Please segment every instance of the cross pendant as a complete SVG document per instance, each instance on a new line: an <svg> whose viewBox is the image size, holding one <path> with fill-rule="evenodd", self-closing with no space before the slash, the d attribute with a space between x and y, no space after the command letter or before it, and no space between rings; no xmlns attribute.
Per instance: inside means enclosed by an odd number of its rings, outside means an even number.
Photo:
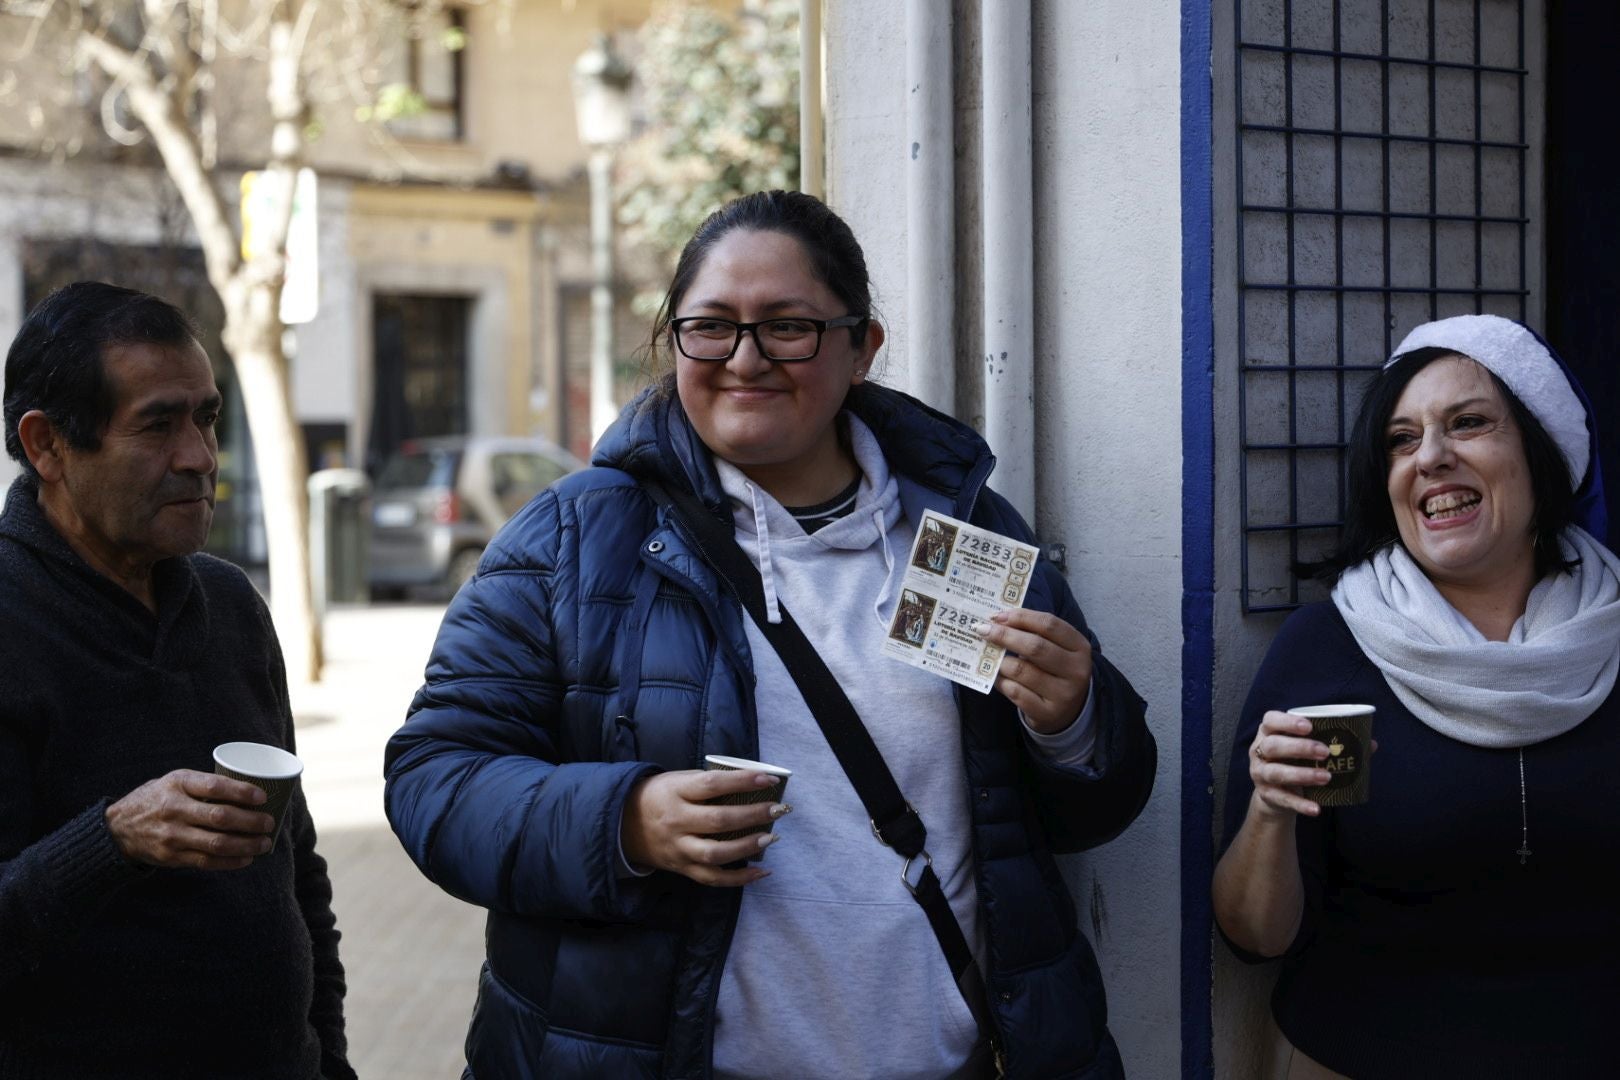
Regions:
<svg viewBox="0 0 1620 1080"><path fill-rule="evenodd" d="M1521 865L1525 864L1528 856L1532 854L1531 850L1527 846L1523 846L1515 852L1518 854Z"/></svg>

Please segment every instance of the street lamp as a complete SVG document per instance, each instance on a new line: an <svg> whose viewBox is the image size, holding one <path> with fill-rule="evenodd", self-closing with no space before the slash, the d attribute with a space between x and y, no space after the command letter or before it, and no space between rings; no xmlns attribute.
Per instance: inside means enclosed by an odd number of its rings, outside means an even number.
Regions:
<svg viewBox="0 0 1620 1080"><path fill-rule="evenodd" d="M588 168L591 203L591 240L593 273L590 381L590 426L593 445L618 414L613 395L614 378L613 215L612 170L615 148L629 136L631 124L629 90L632 74L605 35L599 35L592 47L580 56L573 67L573 88L579 137L589 151Z"/></svg>

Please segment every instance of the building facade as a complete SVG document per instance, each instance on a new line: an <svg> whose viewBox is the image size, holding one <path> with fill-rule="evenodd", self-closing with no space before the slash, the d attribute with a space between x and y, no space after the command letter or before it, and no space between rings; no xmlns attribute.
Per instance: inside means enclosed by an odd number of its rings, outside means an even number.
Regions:
<svg viewBox="0 0 1620 1080"><path fill-rule="evenodd" d="M310 466L374 467L407 437L465 433L542 435L585 455L590 437L584 409L591 279L586 156L577 134L571 76L575 60L603 33L628 42L653 0L589 0L585 2L446 5L415 21L377 22L379 39L365 44L374 86L391 87L375 100L316 93L305 157L316 178L317 307L287 335L295 413L303 427ZM0 335L9 340L28 308L54 286L82 276L104 277L172 296L194 312L212 336L223 316L206 283L192 223L147 143L120 147L102 128L104 81L93 72L66 73L56 65L50 28L30 45L27 18L0 18L10 66L0 88L11 106L0 121ZM260 166L267 141L263 64L221 55L208 137L217 161L212 180L237 214L241 173ZM220 364L228 401L221 528L256 515L251 447L239 409L230 409L230 365ZM262 542L248 525L210 546L249 564L262 559ZM627 364L638 341L625 303L618 349ZM385 116L380 110L393 93L412 103ZM318 25L313 35L340 35L344 27Z"/></svg>

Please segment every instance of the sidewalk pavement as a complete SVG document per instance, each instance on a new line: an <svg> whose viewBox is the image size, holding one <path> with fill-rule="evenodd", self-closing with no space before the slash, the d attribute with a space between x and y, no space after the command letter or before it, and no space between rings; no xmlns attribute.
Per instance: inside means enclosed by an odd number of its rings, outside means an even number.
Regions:
<svg viewBox="0 0 1620 1080"><path fill-rule="evenodd" d="M382 758L385 741L398 727L417 688L443 612L443 605L339 606L328 612L325 625L326 667L321 684L292 688L299 752L305 763L304 786L318 834L318 849L328 862L348 986L346 1008L350 1060L363 1080L456 1080L464 1067L463 1045L483 955L483 911L448 896L422 876L387 826L382 803Z"/></svg>

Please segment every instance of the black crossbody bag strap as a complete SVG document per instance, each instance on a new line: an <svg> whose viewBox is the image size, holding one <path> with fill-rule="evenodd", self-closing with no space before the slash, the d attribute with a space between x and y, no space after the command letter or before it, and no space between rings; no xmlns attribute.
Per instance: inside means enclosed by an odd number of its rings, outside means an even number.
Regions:
<svg viewBox="0 0 1620 1080"><path fill-rule="evenodd" d="M642 478L641 484L658 504L668 509L700 557L712 567L760 628L793 679L867 811L875 836L906 859L900 876L926 915L963 997L986 1039L994 1034L984 983L960 925L948 902L925 847L926 830L920 817L905 799L859 715L816 650L785 608L779 608L781 623L768 622L761 576L731 533L695 496ZM914 885L910 876L912 865L919 857L924 865Z"/></svg>

